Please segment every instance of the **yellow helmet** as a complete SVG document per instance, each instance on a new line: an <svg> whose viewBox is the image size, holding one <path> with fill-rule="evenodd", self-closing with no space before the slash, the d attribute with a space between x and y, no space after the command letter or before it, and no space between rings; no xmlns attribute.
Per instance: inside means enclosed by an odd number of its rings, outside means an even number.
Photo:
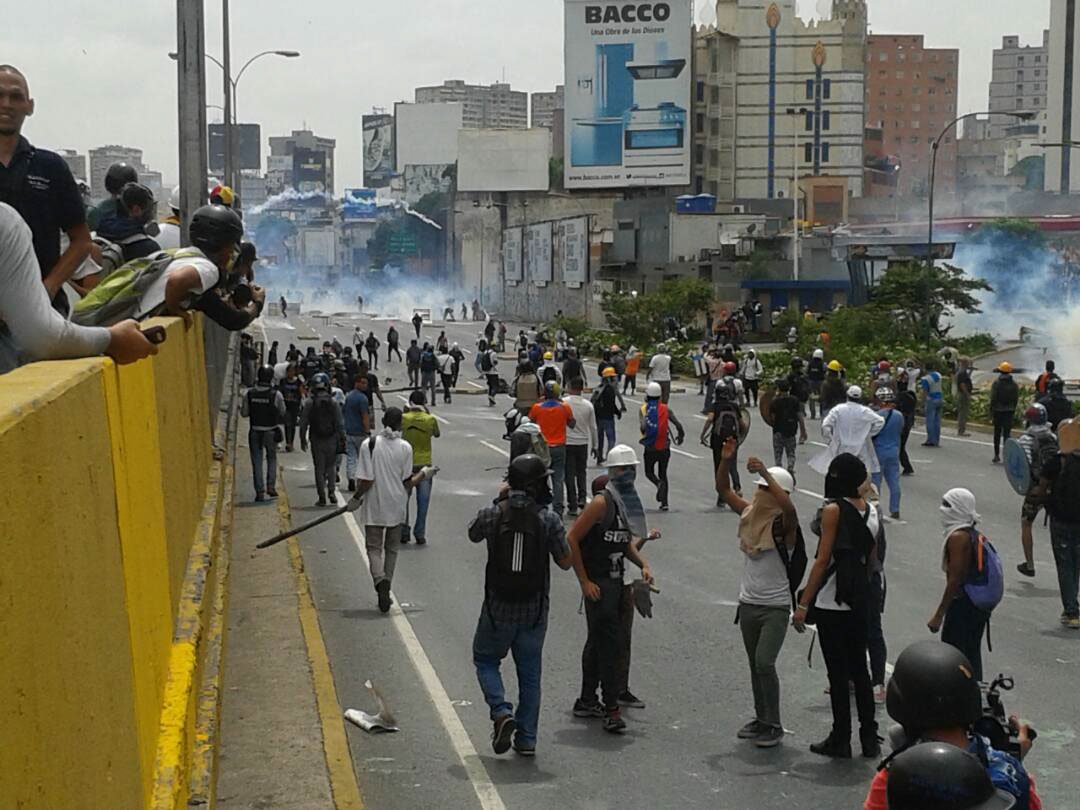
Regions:
<svg viewBox="0 0 1080 810"><path fill-rule="evenodd" d="M997 367L996 371L1000 373L1009 374L1013 373L1013 367L1008 361L1004 361Z"/></svg>
<svg viewBox="0 0 1080 810"><path fill-rule="evenodd" d="M602 377L606 378L611 377L615 377L618 375L613 367L609 366L604 369L602 373Z"/></svg>
<svg viewBox="0 0 1080 810"><path fill-rule="evenodd" d="M839 372L843 370L843 366L836 360L832 360L834 361L830 361L827 367L829 370Z"/></svg>
<svg viewBox="0 0 1080 810"><path fill-rule="evenodd" d="M554 356L552 352L549 351L544 353L543 358L545 360L553 360Z"/></svg>

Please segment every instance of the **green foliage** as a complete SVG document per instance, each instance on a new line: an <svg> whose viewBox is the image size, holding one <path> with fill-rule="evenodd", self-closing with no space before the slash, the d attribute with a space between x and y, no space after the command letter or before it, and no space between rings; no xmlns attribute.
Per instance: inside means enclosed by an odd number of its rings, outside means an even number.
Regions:
<svg viewBox="0 0 1080 810"><path fill-rule="evenodd" d="M579 338L589 330L589 323L584 319L567 316L556 318L547 324L548 331L553 335L555 331L561 328L565 330L569 338L577 342Z"/></svg>
<svg viewBox="0 0 1080 810"><path fill-rule="evenodd" d="M873 292L872 306L892 315L899 336L925 340L928 329L931 336L941 339L947 335L951 327L942 325L942 321L957 312L980 313L980 301L974 294L980 291L992 291L990 284L984 280L967 276L963 269L950 265L937 265L929 270L925 264L915 262L891 266Z"/></svg>
<svg viewBox="0 0 1080 810"><path fill-rule="evenodd" d="M669 316L674 316L685 323L694 321L712 305L713 297L712 285L700 279L687 277L665 282L658 290L642 295L623 293L605 293L601 306L613 330L620 333L639 346L648 345L663 339L665 319Z"/></svg>

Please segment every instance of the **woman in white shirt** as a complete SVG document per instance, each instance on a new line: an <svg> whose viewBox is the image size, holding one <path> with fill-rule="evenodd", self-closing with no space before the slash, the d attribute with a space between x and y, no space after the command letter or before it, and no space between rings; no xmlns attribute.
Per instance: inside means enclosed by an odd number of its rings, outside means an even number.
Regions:
<svg viewBox="0 0 1080 810"><path fill-rule="evenodd" d="M833 721L832 729L824 741L809 746L813 753L836 758L852 758L849 683L854 685L860 728L859 734L863 757L876 758L880 753L871 678L867 666L870 562L875 550L875 540L880 519L876 508L861 497L860 490L867 478L866 465L856 456L844 452L832 460L826 477L825 494L828 501L821 511L820 541L806 585L799 597L792 624L799 633L804 631L808 612L813 605L818 636L828 673Z"/></svg>

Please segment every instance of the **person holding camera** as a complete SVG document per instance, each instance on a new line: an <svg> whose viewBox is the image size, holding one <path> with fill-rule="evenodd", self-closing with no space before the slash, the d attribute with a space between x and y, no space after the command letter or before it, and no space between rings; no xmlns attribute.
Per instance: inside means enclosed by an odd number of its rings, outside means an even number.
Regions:
<svg viewBox="0 0 1080 810"><path fill-rule="evenodd" d="M1021 762L1032 747L1033 731L1014 716L1009 718L1009 733L1017 738L1019 758L992 747L988 739L975 731L973 727L984 718L982 694L970 662L964 654L951 645L933 640L922 640L907 647L898 658L887 689L886 706L889 716L901 726L902 738L876 773L863 806L865 810L888 810L889 763L907 750L921 743L934 741L949 744L973 754L983 765L995 787L1014 797L1016 810L1040 810L1042 803L1037 793L1034 780Z"/></svg>

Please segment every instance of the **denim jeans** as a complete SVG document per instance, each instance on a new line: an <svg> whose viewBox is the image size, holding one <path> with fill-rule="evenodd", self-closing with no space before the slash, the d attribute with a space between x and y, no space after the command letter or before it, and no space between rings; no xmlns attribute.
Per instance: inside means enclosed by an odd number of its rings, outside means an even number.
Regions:
<svg viewBox="0 0 1080 810"><path fill-rule="evenodd" d="M421 374L421 390L426 393L427 400L430 405L434 406L436 402L436 393L437 387L435 371L423 371Z"/></svg>
<svg viewBox="0 0 1080 810"><path fill-rule="evenodd" d="M882 482L887 483L889 491L889 510L891 514L900 512L901 492L900 478L901 474L901 467L899 455L890 457L879 456L881 471L871 475L874 486L878 489L879 495L883 495Z"/></svg>
<svg viewBox="0 0 1080 810"><path fill-rule="evenodd" d="M517 737L521 745L527 746L536 744L541 695L542 655L547 626L546 610L538 623L516 624L494 622L485 606L481 612L473 642L473 658L479 684L490 710L490 716L493 721L501 717L514 714L517 728ZM500 669L501 663L508 653L512 654L516 667L519 690L517 711L507 700Z"/></svg>
<svg viewBox="0 0 1080 810"><path fill-rule="evenodd" d="M967 656L972 666L974 679L980 682L983 678L983 671L981 655L981 643L990 615L976 607L965 593L961 593L948 607L941 633L942 641L955 647Z"/></svg>
<svg viewBox="0 0 1080 810"><path fill-rule="evenodd" d="M361 434L348 434L346 438L346 472L348 481L355 481L359 455L362 444L369 439L369 436Z"/></svg>
<svg viewBox="0 0 1080 810"><path fill-rule="evenodd" d="M1071 617L1080 616L1080 604L1078 604L1078 584L1080 584L1080 525L1067 523L1051 518L1050 527L1052 548L1057 569L1060 593L1064 612Z"/></svg>
<svg viewBox="0 0 1080 810"><path fill-rule="evenodd" d="M598 445L597 449L598 461L602 461L606 457L604 445L606 437L609 449L617 444L616 437L615 422L614 418L606 418L608 419L597 418L597 439Z"/></svg>
<svg viewBox="0 0 1080 810"><path fill-rule="evenodd" d="M550 449L552 478L551 482L553 498L552 503L552 508L558 516L563 514L565 507L564 497L565 493L566 461L566 445L550 445Z"/></svg>
<svg viewBox="0 0 1080 810"><path fill-rule="evenodd" d="M264 494L268 488L272 490L276 489L277 460L277 453L273 430L261 431L250 429L248 439L256 494ZM266 458L265 481L264 477L263 458L264 454Z"/></svg>
<svg viewBox="0 0 1080 810"><path fill-rule="evenodd" d="M935 446L940 445L941 429L941 423L943 404L943 400L937 399L927 399L925 407L926 411L925 417L927 437L927 443Z"/></svg>
<svg viewBox="0 0 1080 810"><path fill-rule="evenodd" d="M416 515L412 525L413 538L426 540L426 521L431 497L432 479L426 479L414 487L416 498ZM421 470L423 466L417 466L413 468L414 474ZM407 540L408 534L408 525L403 529Z"/></svg>

